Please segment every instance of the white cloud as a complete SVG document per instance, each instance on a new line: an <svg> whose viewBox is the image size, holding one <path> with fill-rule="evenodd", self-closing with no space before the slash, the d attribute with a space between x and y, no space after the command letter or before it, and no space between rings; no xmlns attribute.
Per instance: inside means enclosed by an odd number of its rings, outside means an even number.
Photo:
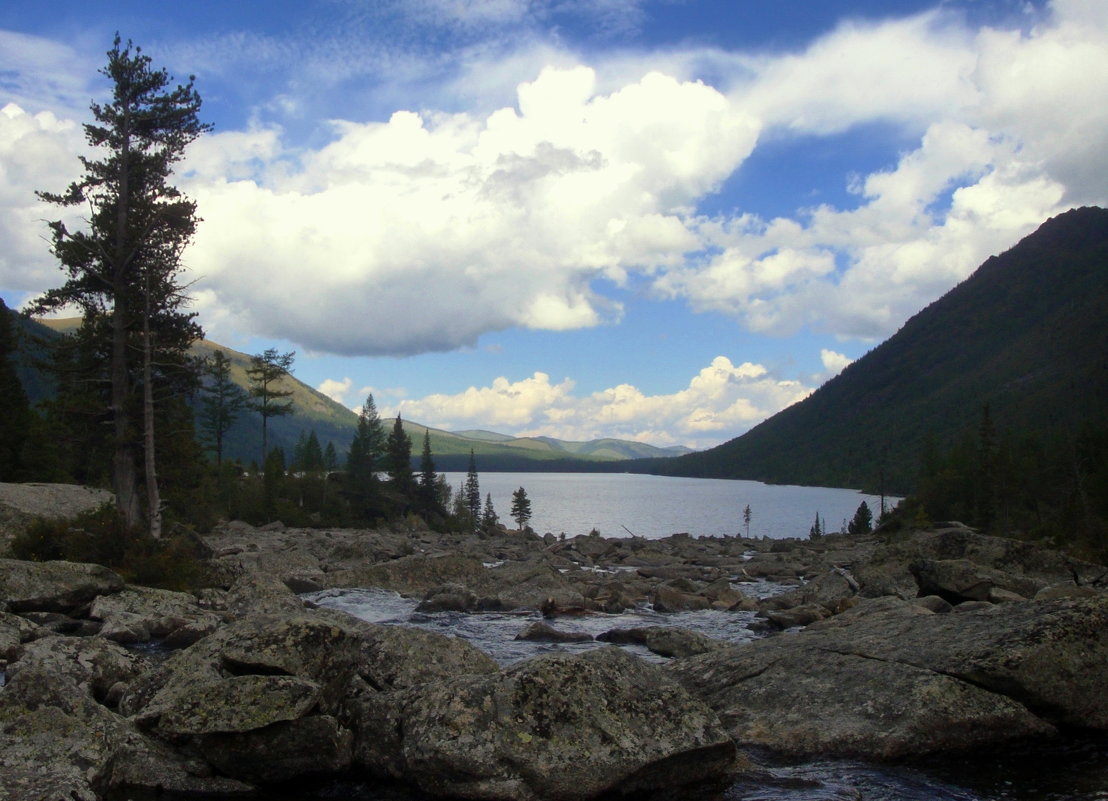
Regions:
<svg viewBox="0 0 1108 801"><path fill-rule="evenodd" d="M796 381L776 379L763 366L746 362L735 366L727 357L719 356L690 380L686 388L671 394L647 395L633 385L623 384L583 396L573 395L574 382L568 378L555 385L546 373L536 372L529 378L513 382L502 376L486 387L473 387L454 395L435 395L403 401L399 408L404 417L449 430L477 427L513 432L521 436L550 436L570 440L587 440L608 436L654 443L682 444L702 448L739 434L783 408L807 396L812 389Z"/></svg>
<svg viewBox="0 0 1108 801"><path fill-rule="evenodd" d="M832 350L824 348L820 352L821 361L824 368L824 373L819 377L820 381L836 376L844 370L853 360L842 354Z"/></svg>
<svg viewBox="0 0 1108 801"><path fill-rule="evenodd" d="M786 335L807 326L845 338L881 339L976 266L1070 204L1108 202L1108 11L1096 0L1058 0L1031 30L972 29L942 9L906 19L843 25L799 52L752 54L691 47L651 53L627 50L583 59L543 31L571 6L510 0L427 0L378 6L385 13L452 30L474 20L473 36L452 49L449 59L397 47L361 53L323 41L299 73L302 52L287 41L247 35L212 45L176 45L173 64L199 63L197 72L271 68L283 75L279 91L258 101L259 121L268 102L299 114L313 105L308 85L348 87L387 62L380 98L417 84L450 111L397 111L385 122L334 121L325 146L297 147L287 131L266 122L204 138L191 149L181 180L205 219L185 260L193 271L198 308L212 335L227 342L248 334L291 340L300 347L343 354L410 354L474 344L483 333L517 326L561 330L619 320L624 289L637 290L644 275L660 296L684 300L698 311L729 314L755 332ZM96 73L72 49L32 37L0 33L5 97L28 100L0 112L0 235L0 285L29 293L58 283L40 221L55 214L34 201L33 189L62 189L74 176L81 129L55 109L85 107L87 77ZM744 215L705 219L696 207L731 175L766 136L821 137L874 121L892 122L913 142L892 168L856 177L857 208L815 207L773 220ZM609 3L593 6L613 23L634 24L640 7ZM478 32L482 24L497 28L487 42ZM342 11L353 21L362 8L354 3ZM515 106L502 100L512 84ZM693 79L708 74L719 88Z"/></svg>
<svg viewBox="0 0 1108 801"><path fill-rule="evenodd" d="M938 12L869 26L846 25L799 54L762 59L754 78L731 93L733 100L755 110L770 135L782 129L811 136L845 130L857 123L885 119L919 132L918 147L903 152L895 168L850 179L860 204L852 210L821 206L769 221L750 216L702 221L693 229L711 246L702 256L656 277L655 289L662 297L686 299L694 309L732 314L752 331L786 336L807 327L844 337L877 340L888 336L908 317L960 281L989 256L1008 248L1046 219L1075 204L1108 202L1108 107L1097 99L1108 95L1108 16L1098 7L1076 0L1055 3L1052 15L1028 32L985 29L971 35Z"/></svg>
<svg viewBox="0 0 1108 801"><path fill-rule="evenodd" d="M312 349L347 354L407 354L472 345L482 333L517 326L558 330L588 326L620 317L620 304L596 293L592 282L601 276L621 285L631 273L675 265L698 241L685 224L685 209L726 177L752 148L758 129L713 88L652 73L612 94L596 95L593 70L579 67L568 70L548 69L519 88L519 106L483 115L394 113L387 123L336 122L334 142L293 162L280 156L272 128L215 138L189 158L193 174L184 184L205 217L187 261L203 279L204 315L233 320L259 334L290 339ZM215 177L227 170L249 176L235 181ZM272 167L259 173L259 159Z"/></svg>
<svg viewBox="0 0 1108 801"><path fill-rule="evenodd" d="M60 193L77 177L76 153L84 152L83 134L79 126L48 111L31 114L12 102L0 109L0 240L4 243L0 251L0 284L9 289L34 294L65 280L49 251L48 232L44 220L63 219L69 224L78 224L77 216L84 210L71 210L51 206L38 200L35 195L36 190Z"/></svg>
<svg viewBox="0 0 1108 801"><path fill-rule="evenodd" d="M347 404L347 398L353 385L353 380L347 376L340 380L330 379L325 379L317 388L320 392L338 403L343 404Z"/></svg>

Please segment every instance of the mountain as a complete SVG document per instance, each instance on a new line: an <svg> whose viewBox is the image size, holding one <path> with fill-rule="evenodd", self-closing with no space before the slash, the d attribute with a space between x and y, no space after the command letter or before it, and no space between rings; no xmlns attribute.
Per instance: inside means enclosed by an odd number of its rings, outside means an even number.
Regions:
<svg viewBox="0 0 1108 801"><path fill-rule="evenodd" d="M430 428L431 447L438 471L463 471L468 469L470 451L474 453L481 471L572 471L597 469L601 463L648 457L662 458L689 452L686 448L659 448L642 443L615 439L602 439L585 442L570 442L549 438L524 438L483 430L451 432ZM353 437L359 415L288 374L277 383L277 389L291 392L294 414L271 418L268 423L268 438L272 447L281 447L290 458L300 437L314 431L322 446L332 443L342 461ZM46 357L48 342L79 327L80 318L32 320L14 315L21 334L16 368L32 403L53 396L52 382L39 365ZM255 414L242 414L224 437L224 457L248 464L260 458L260 420ZM209 340L201 340L192 347L194 355L209 359L218 349L230 360L232 380L245 389L250 385L246 373L252 357ZM427 426L404 420L404 430L413 439L413 455L418 458ZM391 426L391 420L385 420L386 432Z"/></svg>
<svg viewBox="0 0 1108 801"><path fill-rule="evenodd" d="M1084 422L1108 420L1108 210L1082 207L1052 218L1004 254L990 258L962 283L907 321L895 335L854 363L806 399L778 413L745 434L712 449L662 462L649 461L627 465L629 470L675 475L751 479L769 482L882 489L899 494L912 492L924 452L930 447L946 448L977 429L986 403L997 431L1028 431L1048 438L1073 430Z"/></svg>

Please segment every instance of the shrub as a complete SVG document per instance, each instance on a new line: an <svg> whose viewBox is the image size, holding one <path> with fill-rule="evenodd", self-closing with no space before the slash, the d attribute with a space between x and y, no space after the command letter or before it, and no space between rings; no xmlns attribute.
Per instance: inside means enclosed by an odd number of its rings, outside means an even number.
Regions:
<svg viewBox="0 0 1108 801"><path fill-rule="evenodd" d="M11 548L14 558L34 561L61 560L101 564L114 570L130 583L167 589L185 590L202 586L210 582L204 563L205 556L196 541L187 537L171 535L161 539L154 539L147 532L127 528L113 506L105 505L94 511L85 513L72 520L37 520L13 540Z"/></svg>

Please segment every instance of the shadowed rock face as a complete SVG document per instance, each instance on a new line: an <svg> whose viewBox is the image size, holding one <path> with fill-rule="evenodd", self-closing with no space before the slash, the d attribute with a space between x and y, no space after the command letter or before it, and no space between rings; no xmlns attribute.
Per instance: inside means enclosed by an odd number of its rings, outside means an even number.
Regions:
<svg viewBox="0 0 1108 801"><path fill-rule="evenodd" d="M846 626L829 619L794 636L772 638L677 662L670 667L674 676L716 710L739 745L761 746L792 754L834 754L886 758L973 746L1052 731L1059 724L1108 729L1108 597L1075 600L1013 602L955 615L929 614L922 607L904 602L855 619Z"/></svg>
<svg viewBox="0 0 1108 801"><path fill-rule="evenodd" d="M712 711L663 674L660 669L613 647L576 655L551 655L531 660L496 674L463 677L416 687L387 699L365 698L352 709L360 721L358 755L364 766L409 780L426 791L447 796L518 801L534 799L587 799L610 790L631 791L642 787L677 786L728 775L735 769L736 749Z"/></svg>
<svg viewBox="0 0 1108 801"><path fill-rule="evenodd" d="M0 599L6 600L8 608L14 612L37 611L68 612L99 597L123 590L124 580L108 568L98 565L57 561L37 563L0 558Z"/></svg>

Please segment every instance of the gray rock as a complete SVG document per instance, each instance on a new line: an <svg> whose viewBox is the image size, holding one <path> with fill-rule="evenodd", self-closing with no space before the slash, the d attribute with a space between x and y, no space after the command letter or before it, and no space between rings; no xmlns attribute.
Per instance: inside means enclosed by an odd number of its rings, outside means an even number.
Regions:
<svg viewBox="0 0 1108 801"><path fill-rule="evenodd" d="M979 565L967 559L935 560L924 559L912 563L908 568L916 580L919 593L923 595L937 595L953 604L971 601L1015 600L1032 597L1045 585L1042 581ZM998 594L998 591L1006 591L1009 595Z"/></svg>
<svg viewBox="0 0 1108 801"><path fill-rule="evenodd" d="M478 602L477 595L466 587L452 583L431 589L417 607L417 611L429 613L447 611L470 612L477 610Z"/></svg>
<svg viewBox="0 0 1108 801"><path fill-rule="evenodd" d="M829 617L831 613L823 605L816 603L810 603L786 609L764 609L764 616L775 626L780 629L788 629L807 626Z"/></svg>
<svg viewBox="0 0 1108 801"><path fill-rule="evenodd" d="M249 573L237 578L228 590L225 602L227 610L234 616L239 617L254 614L298 613L304 606L303 602L277 575L270 573Z"/></svg>
<svg viewBox="0 0 1108 801"><path fill-rule="evenodd" d="M1046 602L1015 602L955 615L934 614L913 604L902 604L846 621L833 618L791 637L772 638L673 663L671 670L691 690L712 705L740 745L758 745L796 755L822 753L890 758L939 750L962 749L1050 731L1058 725L1108 730L1108 606L1108 597Z"/></svg>
<svg viewBox="0 0 1108 801"><path fill-rule="evenodd" d="M598 636L598 640L617 644L630 643L642 645L659 656L681 658L710 652L725 647L724 643L697 632L674 626L653 626L627 629L612 629Z"/></svg>
<svg viewBox="0 0 1108 801"><path fill-rule="evenodd" d="M768 609L776 609L780 610L813 605L821 606L831 614L836 614L847 608L858 590L858 584L849 573L839 568L821 574L811 581L793 591L768 599L763 606Z"/></svg>
<svg viewBox="0 0 1108 801"><path fill-rule="evenodd" d="M89 611L90 618L104 621L99 633L101 637L124 643L142 642L169 637L182 628L190 633L175 638L175 642L187 644L216 629L221 621L217 616L200 608L195 596L187 593L143 587L128 587L115 595L97 597Z"/></svg>
<svg viewBox="0 0 1108 801"><path fill-rule="evenodd" d="M585 632L577 631L566 631L557 629L542 621L534 621L515 636L515 640L561 643L588 642L594 640L593 636Z"/></svg>
<svg viewBox="0 0 1108 801"><path fill-rule="evenodd" d="M925 561L967 560L981 570L1000 572L991 576L1002 576L1000 585L1021 595L1035 594L1029 587L1008 586L1014 580L1028 580L1039 587L1066 582L1081 586L1108 587L1108 568L1074 559L1058 552L1010 538L985 536L959 525L952 524L949 528L925 531L916 531L897 536L876 549L868 562L855 568L854 574L861 586L861 594L870 597L893 595L908 598L921 594L931 594L931 589L921 587L909 566Z"/></svg>
<svg viewBox="0 0 1108 801"><path fill-rule="evenodd" d="M114 685L129 682L150 669L151 664L148 659L113 642L97 637L61 637L53 636L32 641L25 644L17 661L9 665L7 672L9 679L15 679L25 672L48 674L55 681L65 681L81 692L97 700L103 700Z"/></svg>
<svg viewBox="0 0 1108 801"><path fill-rule="evenodd" d="M123 589L124 583L120 576L107 568L99 565L62 561L30 562L0 558L0 601L5 601L12 612L40 611L68 612L90 602L98 596L114 593Z"/></svg>
<svg viewBox="0 0 1108 801"><path fill-rule="evenodd" d="M50 646L75 648L60 659L34 648L25 654L0 696L0 736L5 745L0 751L0 798L4 801L27 801L31 799L65 799L69 801L94 801L113 789L134 787L160 791L199 793L244 793L253 789L230 779L215 777L204 762L187 757L142 734L132 724L93 699L93 692L108 681L109 668L103 664L101 646L110 653L119 647L106 641L74 645L63 638L50 638Z"/></svg>
<svg viewBox="0 0 1108 801"><path fill-rule="evenodd" d="M712 713L653 666L613 647L576 655L552 655L530 660L494 675L460 677L417 687L386 700L360 704L361 728L358 757L369 769L398 775L435 795L515 801L588 799L617 788L624 793L684 785L725 775L735 768L736 750Z"/></svg>
<svg viewBox="0 0 1108 801"><path fill-rule="evenodd" d="M223 774L252 783L278 783L310 774L339 772L348 769L351 763L353 735L332 717L325 715L311 715L306 717L278 723L248 734L215 734L199 739L199 748L204 757Z"/></svg>
<svg viewBox="0 0 1108 801"><path fill-rule="evenodd" d="M676 612L708 609L712 603L702 595L685 592L663 585L658 585L651 594L651 602L656 612Z"/></svg>
<svg viewBox="0 0 1108 801"><path fill-rule="evenodd" d="M338 705L345 683L356 675L377 691L404 688L446 676L498 669L490 658L465 641L422 630L367 624L341 612L320 609L282 615L256 615L240 619L175 655L128 686L120 702L121 711L168 735L246 732L306 716L317 705L331 709Z"/></svg>

